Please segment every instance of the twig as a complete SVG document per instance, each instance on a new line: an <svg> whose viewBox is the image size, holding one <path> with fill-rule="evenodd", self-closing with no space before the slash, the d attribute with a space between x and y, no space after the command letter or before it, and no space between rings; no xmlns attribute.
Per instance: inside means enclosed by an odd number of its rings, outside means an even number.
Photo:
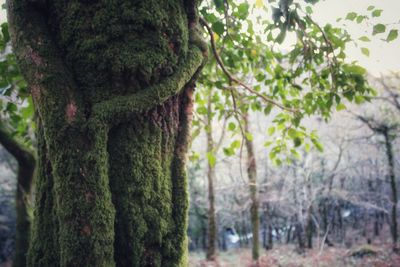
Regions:
<svg viewBox="0 0 400 267"><path fill-rule="evenodd" d="M273 100L258 92L235 77L227 70L220 57L217 50L214 37L213 32L211 28L203 18L199 18L200 23L206 28L210 36L212 50L218 64L224 73L228 78L230 81L235 83L241 86L251 93L259 97L265 101L266 102L278 107L282 109L293 113L298 111L298 110L286 107L279 103Z"/></svg>
<svg viewBox="0 0 400 267"><path fill-rule="evenodd" d="M320 245L320 248L319 255L321 255L323 251L325 242L327 238L328 234L330 230L330 222L327 227L326 233L325 234Z"/></svg>

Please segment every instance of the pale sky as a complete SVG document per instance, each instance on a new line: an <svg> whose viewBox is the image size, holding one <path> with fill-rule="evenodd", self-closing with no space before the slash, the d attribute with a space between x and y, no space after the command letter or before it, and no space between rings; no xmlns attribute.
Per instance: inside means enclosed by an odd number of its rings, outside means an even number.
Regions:
<svg viewBox="0 0 400 267"><path fill-rule="evenodd" d="M361 14L370 14L367 10L368 6L372 5L383 10L380 18L375 22L388 23L396 23L390 27L395 27L400 31L400 0L327 0L319 2L314 11L313 17L319 22L330 23L334 24L337 17L345 17L348 12L355 12ZM380 38L386 38L388 31L384 34L370 37L371 42L367 43L360 42L362 46L370 49L370 58L362 55L359 48L349 48L347 54L355 60L357 60L373 74L376 75L390 71L400 71L400 37L394 41L388 43L385 41L380 40ZM353 27L346 28L355 40L364 35L371 36L372 30L372 25L351 23L345 22Z"/></svg>
<svg viewBox="0 0 400 267"><path fill-rule="evenodd" d="M348 12L355 12L361 14L368 14L367 8L371 5L383 10L381 17L374 22L388 23L392 24L391 27L395 27L400 30L400 0L321 0L314 8L314 13L312 17L321 24L330 23L335 25L337 17L345 17ZM362 55L359 48L349 47L347 51L350 60L357 60L363 66L367 68L370 73L377 75L391 71L400 71L400 37L390 43L380 40L380 38L386 38L387 34L369 37L372 41L368 43L359 43L370 50L370 57ZM355 40L364 35L371 36L372 26L365 23L359 25L353 22L346 22L349 26L347 29ZM0 16L0 21L6 21L5 11L1 9ZM0 0L0 4L4 4L4 0ZM257 0L251 0L248 2L254 2ZM268 2L264 0L264 4Z"/></svg>

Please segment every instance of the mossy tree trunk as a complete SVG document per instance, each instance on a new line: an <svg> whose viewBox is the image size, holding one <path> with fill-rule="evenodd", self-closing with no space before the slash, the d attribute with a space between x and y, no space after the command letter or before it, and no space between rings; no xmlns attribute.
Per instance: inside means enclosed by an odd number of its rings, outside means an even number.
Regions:
<svg viewBox="0 0 400 267"><path fill-rule="evenodd" d="M255 156L254 149L254 145L252 140L248 138L244 138L247 152L247 173L249 181L249 185L251 202L250 215L251 219L252 233L252 258L257 264L259 257L259 218L258 209L259 203L258 199L257 176L257 169ZM250 128L250 124L248 114L244 114L243 119L244 125L244 129L246 133L251 133Z"/></svg>
<svg viewBox="0 0 400 267"><path fill-rule="evenodd" d="M26 255L28 251L30 235L30 226L31 224L28 211L31 192L31 188L35 166L35 159L32 152L27 149L11 137L9 133L0 127L0 143L16 160L18 164L16 198L16 233L15 252L13 264L14 267L26 267Z"/></svg>
<svg viewBox="0 0 400 267"><path fill-rule="evenodd" d="M195 79L204 61L206 50L197 35L196 1L138 0L102 1L52 0L48 1L8 0L8 13L14 49L22 71L29 84L37 113L38 143L38 165L36 207L28 260L30 266L185 266L187 209L185 162L192 108L192 94Z"/></svg>

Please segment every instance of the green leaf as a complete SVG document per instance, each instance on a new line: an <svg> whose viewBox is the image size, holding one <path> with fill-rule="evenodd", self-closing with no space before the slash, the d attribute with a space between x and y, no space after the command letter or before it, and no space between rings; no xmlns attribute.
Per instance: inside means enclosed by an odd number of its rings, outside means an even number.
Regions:
<svg viewBox="0 0 400 267"><path fill-rule="evenodd" d="M230 146L231 148L236 149L240 147L241 143L240 141L236 140L232 142Z"/></svg>
<svg viewBox="0 0 400 267"><path fill-rule="evenodd" d="M271 150L271 152L269 154L270 159L274 159L276 157L276 153L275 150Z"/></svg>
<svg viewBox="0 0 400 267"><path fill-rule="evenodd" d="M237 128L236 127L235 123L231 122L228 124L228 130L233 131Z"/></svg>
<svg viewBox="0 0 400 267"><path fill-rule="evenodd" d="M390 42L394 40L398 37L398 30L396 29L392 29L389 33L386 39L387 42Z"/></svg>
<svg viewBox="0 0 400 267"><path fill-rule="evenodd" d="M307 14L312 14L313 12L312 8L310 6L306 6L305 11L306 9Z"/></svg>
<svg viewBox="0 0 400 267"><path fill-rule="evenodd" d="M351 65L345 64L347 65L343 65L343 70L346 72L362 75L363 75L367 72L366 71L363 67L356 65Z"/></svg>
<svg viewBox="0 0 400 267"><path fill-rule="evenodd" d="M292 149L290 150L292 155L296 158L299 159L301 158L300 154L298 153L296 149Z"/></svg>
<svg viewBox="0 0 400 267"><path fill-rule="evenodd" d="M265 147L269 147L273 142L272 141L268 141L264 143L264 145Z"/></svg>
<svg viewBox="0 0 400 267"><path fill-rule="evenodd" d="M8 43L10 41L10 37L8 29L8 25L7 23L3 23L2 25L1 23L1 30L3 37L5 43Z"/></svg>
<svg viewBox="0 0 400 267"><path fill-rule="evenodd" d="M247 15L248 17L249 11L249 4L247 3L243 3L238 6L238 8L239 18L242 19L246 19Z"/></svg>
<svg viewBox="0 0 400 267"><path fill-rule="evenodd" d="M214 0L214 3L217 9L222 9L223 7L224 1L222 0Z"/></svg>
<svg viewBox="0 0 400 267"><path fill-rule="evenodd" d="M275 132L275 128L276 127L272 126L268 129L268 133L271 137Z"/></svg>
<svg viewBox="0 0 400 267"><path fill-rule="evenodd" d="M224 24L222 22L218 21L212 24L212 30L220 36L222 36L224 32Z"/></svg>
<svg viewBox="0 0 400 267"><path fill-rule="evenodd" d="M353 21L357 16L357 13L353 12L351 12L347 14L346 19L349 20Z"/></svg>
<svg viewBox="0 0 400 267"><path fill-rule="evenodd" d="M375 7L373 5L369 5L371 6L368 6L367 10L370 11L374 9Z"/></svg>
<svg viewBox="0 0 400 267"><path fill-rule="evenodd" d="M17 106L13 103L10 102L8 103L7 104L6 110L11 113L17 111Z"/></svg>
<svg viewBox="0 0 400 267"><path fill-rule="evenodd" d="M323 147L321 143L315 139L311 139L312 142L319 152L323 152Z"/></svg>
<svg viewBox="0 0 400 267"><path fill-rule="evenodd" d="M369 49L364 47L362 47L361 50L362 54L363 54L368 57L369 57L370 53Z"/></svg>
<svg viewBox="0 0 400 267"><path fill-rule="evenodd" d="M254 139L252 134L247 132L246 131L245 136L248 141L253 141L253 139Z"/></svg>
<svg viewBox="0 0 400 267"><path fill-rule="evenodd" d="M206 157L207 155L208 163L209 163L211 167L214 167L216 163L216 158L212 152L207 152Z"/></svg>
<svg viewBox="0 0 400 267"><path fill-rule="evenodd" d="M373 29L373 33L372 34L374 35L385 32L386 28L387 27L383 24L379 23L379 24L374 25Z"/></svg>
<svg viewBox="0 0 400 267"><path fill-rule="evenodd" d="M357 23L361 23L365 18L365 16L359 15L358 17L357 15L356 21Z"/></svg>
<svg viewBox="0 0 400 267"><path fill-rule="evenodd" d="M380 17L383 10L379 9L377 9L372 12L372 17Z"/></svg>
<svg viewBox="0 0 400 267"><path fill-rule="evenodd" d="M358 39L361 41L366 42L370 42L370 40L367 36L363 36Z"/></svg>
<svg viewBox="0 0 400 267"><path fill-rule="evenodd" d="M291 128L287 130L289 131L287 132L289 137L293 139L296 137L297 137L297 131L295 129Z"/></svg>
<svg viewBox="0 0 400 267"><path fill-rule="evenodd" d="M235 154L234 149L230 148L223 148L223 151L226 156L233 156Z"/></svg>
<svg viewBox="0 0 400 267"><path fill-rule="evenodd" d="M275 159L274 162L276 166L281 166L282 165L282 161L279 159Z"/></svg>
<svg viewBox="0 0 400 267"><path fill-rule="evenodd" d="M340 103L336 106L336 110L339 111L347 109L346 108L346 106L344 104Z"/></svg>
<svg viewBox="0 0 400 267"><path fill-rule="evenodd" d="M267 115L269 115L272 109L273 105L272 104L268 104L264 110L264 114Z"/></svg>
<svg viewBox="0 0 400 267"><path fill-rule="evenodd" d="M356 105L357 104L361 104L365 102L365 98L364 97L360 95L356 95L355 98Z"/></svg>
<svg viewBox="0 0 400 267"><path fill-rule="evenodd" d="M309 143L305 144L305 150L308 154L310 150L310 148L311 148Z"/></svg>
<svg viewBox="0 0 400 267"><path fill-rule="evenodd" d="M295 137L293 140L293 142L295 147L299 147L302 143L303 142L302 138L298 137Z"/></svg>
<svg viewBox="0 0 400 267"><path fill-rule="evenodd" d="M197 112L201 115L203 115L207 114L207 108L203 106L201 106L197 108Z"/></svg>

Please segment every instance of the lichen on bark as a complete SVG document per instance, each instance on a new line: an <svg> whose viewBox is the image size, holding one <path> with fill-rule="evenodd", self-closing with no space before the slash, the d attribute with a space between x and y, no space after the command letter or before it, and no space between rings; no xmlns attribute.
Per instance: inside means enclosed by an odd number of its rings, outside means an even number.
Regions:
<svg viewBox="0 0 400 267"><path fill-rule="evenodd" d="M196 1L139 0L99 1L56 0L50 1L8 0L9 19L14 49L22 71L30 86L38 116L39 164L35 218L29 255L29 266L185 266L187 201L185 163L191 112L191 94L196 76L204 63L205 49L195 34L197 21Z"/></svg>

